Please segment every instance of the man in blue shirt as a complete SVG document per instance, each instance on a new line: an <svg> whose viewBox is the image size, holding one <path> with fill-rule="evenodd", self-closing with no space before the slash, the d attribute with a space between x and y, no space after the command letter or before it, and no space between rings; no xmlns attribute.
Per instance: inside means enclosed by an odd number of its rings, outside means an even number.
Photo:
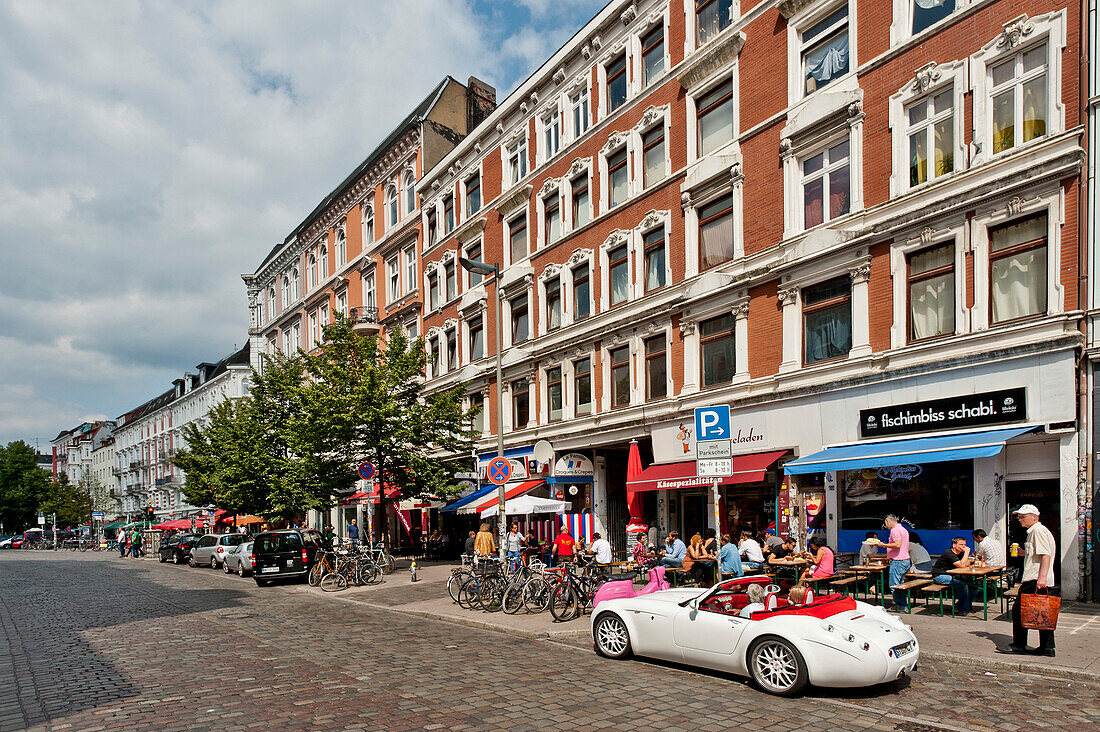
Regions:
<svg viewBox="0 0 1100 732"><path fill-rule="evenodd" d="M739 552L737 545L731 542L729 534L724 534L722 538L723 543L720 552L721 571L724 577L742 577L744 573Z"/></svg>
<svg viewBox="0 0 1100 732"><path fill-rule="evenodd" d="M352 542L357 542L359 538L359 531L356 523L356 519L352 517L347 527L347 531L348 539Z"/></svg>
<svg viewBox="0 0 1100 732"><path fill-rule="evenodd" d="M674 531L669 534L666 540L666 547L663 555L660 561L661 565L668 567L681 567L686 553L686 546L678 537L678 532Z"/></svg>

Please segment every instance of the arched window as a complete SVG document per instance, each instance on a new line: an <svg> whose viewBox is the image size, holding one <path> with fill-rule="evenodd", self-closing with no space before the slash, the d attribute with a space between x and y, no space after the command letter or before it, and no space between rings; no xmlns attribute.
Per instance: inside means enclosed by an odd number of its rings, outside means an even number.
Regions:
<svg viewBox="0 0 1100 732"><path fill-rule="evenodd" d="M268 310L267 317L268 321L272 320L276 313L276 298L275 289L273 286L268 289Z"/></svg>
<svg viewBox="0 0 1100 732"><path fill-rule="evenodd" d="M320 282L328 279L328 260L327 245L321 244L318 251L319 273Z"/></svg>
<svg viewBox="0 0 1100 732"><path fill-rule="evenodd" d="M298 268L294 266L291 276L291 301L296 301L299 297L300 274Z"/></svg>
<svg viewBox="0 0 1100 732"><path fill-rule="evenodd" d="M311 291L317 284L317 263L316 256L312 253L308 256L307 263L307 291Z"/></svg>
<svg viewBox="0 0 1100 732"><path fill-rule="evenodd" d="M416 208L416 203L415 180L412 171L407 171L403 181L405 193L405 198L406 202L405 207L406 213L412 213Z"/></svg>
<svg viewBox="0 0 1100 732"><path fill-rule="evenodd" d="M373 208L369 207L365 207L363 213L363 224L362 222L364 247L365 248L374 241L374 219Z"/></svg>
<svg viewBox="0 0 1100 732"><path fill-rule="evenodd" d="M289 306L290 300L290 280L288 275L284 275L282 285L282 307L284 310Z"/></svg>
<svg viewBox="0 0 1100 732"><path fill-rule="evenodd" d="M336 241L335 246L336 266L339 267L344 265L347 261L346 236L343 229L337 229L335 237Z"/></svg>
<svg viewBox="0 0 1100 732"><path fill-rule="evenodd" d="M387 195L387 200L388 226L394 226L399 220L398 197L398 193L396 185L392 185L388 188Z"/></svg>

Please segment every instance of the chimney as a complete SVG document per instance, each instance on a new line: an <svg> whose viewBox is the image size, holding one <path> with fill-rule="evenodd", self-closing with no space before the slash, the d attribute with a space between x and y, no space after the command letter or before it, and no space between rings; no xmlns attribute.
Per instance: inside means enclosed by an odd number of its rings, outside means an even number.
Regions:
<svg viewBox="0 0 1100 732"><path fill-rule="evenodd" d="M467 134L471 131L494 111L496 107L496 92L495 88L480 80L470 75L467 85Z"/></svg>

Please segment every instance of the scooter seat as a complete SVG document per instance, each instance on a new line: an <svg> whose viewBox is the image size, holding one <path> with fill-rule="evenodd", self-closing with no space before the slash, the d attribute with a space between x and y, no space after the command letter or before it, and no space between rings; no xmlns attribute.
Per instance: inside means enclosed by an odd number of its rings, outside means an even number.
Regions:
<svg viewBox="0 0 1100 732"><path fill-rule="evenodd" d="M637 571L623 573L610 575L606 581L623 581L634 580L638 575Z"/></svg>

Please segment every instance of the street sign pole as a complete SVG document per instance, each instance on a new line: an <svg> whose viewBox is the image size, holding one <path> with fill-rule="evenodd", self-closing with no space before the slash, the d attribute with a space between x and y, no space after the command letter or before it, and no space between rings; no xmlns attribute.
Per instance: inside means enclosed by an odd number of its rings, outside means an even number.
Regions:
<svg viewBox="0 0 1100 732"><path fill-rule="evenodd" d="M733 475L732 450L729 406L723 405L695 409L696 436L696 476L712 478L712 491L714 511L714 522L717 538L718 556L716 560L715 576L717 582L722 582L721 555L722 543L721 524L720 495L719 487L721 478Z"/></svg>
<svg viewBox="0 0 1100 732"><path fill-rule="evenodd" d="M368 547L373 551L374 541L373 522L374 506L373 502L374 480L365 480L365 491L367 494L367 532L369 539Z"/></svg>
<svg viewBox="0 0 1100 732"><path fill-rule="evenodd" d="M714 515L717 539L718 555L716 562L716 582L720 583L723 579L721 563L722 536L720 518L721 515L719 503L719 480L715 479L712 484L714 505Z"/></svg>

